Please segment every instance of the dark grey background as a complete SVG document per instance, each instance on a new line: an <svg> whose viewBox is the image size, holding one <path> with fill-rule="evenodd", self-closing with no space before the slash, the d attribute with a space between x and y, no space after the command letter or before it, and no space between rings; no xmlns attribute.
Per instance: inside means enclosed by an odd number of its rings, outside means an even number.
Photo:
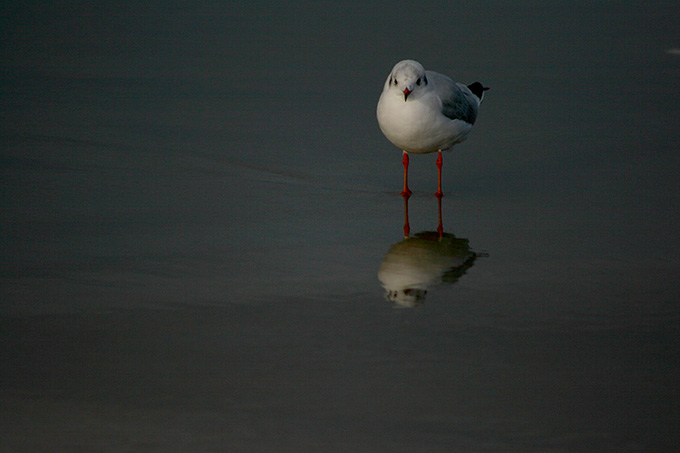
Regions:
<svg viewBox="0 0 680 453"><path fill-rule="evenodd" d="M312 2L58 2L3 5L0 68L0 449L28 451L234 451L671 450L679 444L680 161L680 10L674 2L655 1L635 5L607 2ZM380 134L375 117L376 101L392 65L407 57L466 84L478 80L491 87L469 140L444 156L444 228L484 255L454 284L432 288L419 309L395 309L384 298L376 273L390 246L402 240L401 153ZM437 228L435 154L411 158L411 233Z"/></svg>

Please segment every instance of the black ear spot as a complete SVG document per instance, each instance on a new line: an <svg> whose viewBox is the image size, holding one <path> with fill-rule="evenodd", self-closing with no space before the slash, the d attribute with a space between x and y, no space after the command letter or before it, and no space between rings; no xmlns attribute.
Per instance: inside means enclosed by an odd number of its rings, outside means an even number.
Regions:
<svg viewBox="0 0 680 453"><path fill-rule="evenodd" d="M423 78L423 82L426 86L428 82L426 76L424 76Z"/></svg>

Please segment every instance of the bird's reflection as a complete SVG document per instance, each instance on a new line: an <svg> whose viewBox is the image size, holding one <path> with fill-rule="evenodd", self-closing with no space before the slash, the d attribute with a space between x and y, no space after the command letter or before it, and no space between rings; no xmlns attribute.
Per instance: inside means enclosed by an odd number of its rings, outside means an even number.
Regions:
<svg viewBox="0 0 680 453"><path fill-rule="evenodd" d="M411 236L408 212L408 197L404 197L404 240L391 246L380 266L377 277L385 289L387 299L399 307L413 307L423 304L428 290L436 286L455 283L474 263L478 255L470 249L468 239L458 238L452 234L444 232L441 213L442 199L438 196L438 210L439 218L437 231L423 231Z"/></svg>

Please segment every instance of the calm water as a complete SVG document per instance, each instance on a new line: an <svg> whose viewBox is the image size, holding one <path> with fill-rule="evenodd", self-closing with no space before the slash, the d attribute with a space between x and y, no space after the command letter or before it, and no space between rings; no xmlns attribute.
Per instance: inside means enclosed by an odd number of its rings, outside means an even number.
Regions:
<svg viewBox="0 0 680 453"><path fill-rule="evenodd" d="M274 2L152 5L55 2L5 8L0 83L0 412L0 449L7 451L529 451L673 450L680 442L680 240L680 88L680 10L669 1L628 7L604 2L573 2L420 6L402 2L366 5L339 2L308 4ZM466 84L478 80L491 87L469 140L444 156L444 199L437 203L435 154L412 157L408 209L409 238L404 237L406 207L401 196L401 154L379 133L374 110L384 79L395 62L411 57ZM387 293L416 284L419 290L388 301Z"/></svg>

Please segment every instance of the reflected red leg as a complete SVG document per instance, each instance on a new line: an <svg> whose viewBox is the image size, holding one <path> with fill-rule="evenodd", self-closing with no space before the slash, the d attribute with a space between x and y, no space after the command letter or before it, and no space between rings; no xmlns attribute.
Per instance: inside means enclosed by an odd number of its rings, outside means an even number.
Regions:
<svg viewBox="0 0 680 453"><path fill-rule="evenodd" d="M442 197L438 195L438 225L437 230L440 240L443 236L443 232L444 232L443 226L442 215Z"/></svg>
<svg viewBox="0 0 680 453"><path fill-rule="evenodd" d="M408 212L408 201L409 197L408 196L404 196L404 225L403 230L405 239L406 238L408 238L410 234L410 228Z"/></svg>

